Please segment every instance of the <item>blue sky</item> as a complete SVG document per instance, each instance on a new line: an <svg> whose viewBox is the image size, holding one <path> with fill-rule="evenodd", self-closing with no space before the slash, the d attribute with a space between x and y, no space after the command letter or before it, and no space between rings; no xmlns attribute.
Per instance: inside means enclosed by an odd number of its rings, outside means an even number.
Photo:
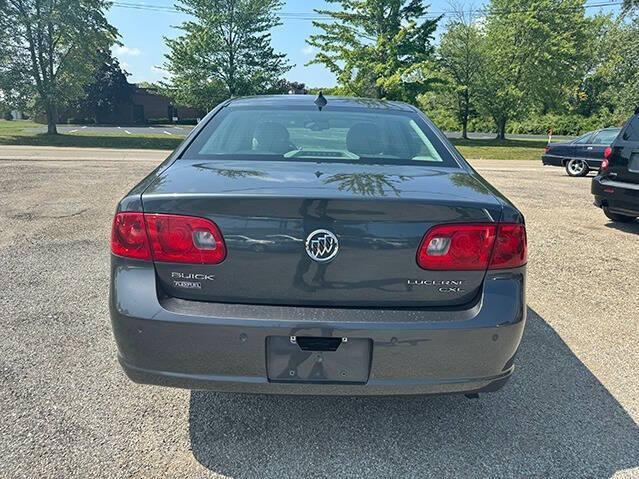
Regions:
<svg viewBox="0 0 639 479"><path fill-rule="evenodd" d="M172 27L180 24L186 17L178 13L140 10L113 6L108 16L111 23L117 27L121 35L122 47L116 47L114 52L129 73L131 82L162 80L164 73L158 68L164 63L164 55L167 50L163 40L164 36L173 37L177 36L179 31ZM272 31L274 48L287 54L290 62L296 65L286 76L290 80L303 82L310 86L331 86L336 83L332 74L320 65L304 66L312 56L312 50L306 45L305 39L314 32L311 20L283 19L283 25ZM290 13L311 12L317 8L327 8L325 0L287 0L281 13ZM155 6L170 7L174 5L174 0L125 0L125 3L145 4ZM450 9L448 0L432 0L430 11L438 12ZM473 5L480 5L484 2L474 2Z"/></svg>
<svg viewBox="0 0 639 479"><path fill-rule="evenodd" d="M167 51L163 37L176 37L180 31L173 27L184 21L185 16L175 12L165 11L150 11L120 7L114 5L108 15L110 22L118 28L123 46L115 48L114 52L124 67L131 75L129 80L135 83L143 81L157 81L163 79L164 73L160 68L164 61L164 55ZM283 25L273 30L273 45L279 51L287 54L290 62L296 65L286 76L288 80L303 82L310 86L331 86L336 83L332 74L320 65L305 66L313 54L312 49L304 41L314 30L310 20L289 17L283 20ZM315 8L325 8L328 4L323 0L287 0L281 14L311 13ZM122 3L144 4L159 8L171 8L174 4L174 0L121 0ZM432 0L429 12L437 13L451 9L449 0ZM485 0L462 2L465 8L478 8L484 4ZM593 8L588 13L594 13ZM613 10L607 7L606 11Z"/></svg>

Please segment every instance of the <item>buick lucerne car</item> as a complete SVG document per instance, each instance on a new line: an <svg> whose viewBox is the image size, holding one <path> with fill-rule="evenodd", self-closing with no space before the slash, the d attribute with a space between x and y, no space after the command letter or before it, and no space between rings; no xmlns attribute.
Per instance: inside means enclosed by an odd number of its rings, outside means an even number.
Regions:
<svg viewBox="0 0 639 479"><path fill-rule="evenodd" d="M591 190L595 199L594 204L602 209L607 217L616 222L631 222L639 218L639 107L634 116L629 119L621 132L610 147L605 150L605 159L598 174L593 180Z"/></svg>
<svg viewBox="0 0 639 479"><path fill-rule="evenodd" d="M564 167L569 176L578 177L585 176L592 170L598 170L603 162L605 149L610 146L620 132L620 128L607 128L587 133L569 142L549 143L542 158L543 165Z"/></svg>
<svg viewBox="0 0 639 479"><path fill-rule="evenodd" d="M525 291L527 246L524 218L514 205L476 173L432 123L419 110L407 104L375 100L291 95L232 99L220 105L205 118L173 154L119 202L113 223L110 309L119 360L129 378L140 383L232 392L327 395L374 395L464 393L472 397L501 388L511 375L526 319Z"/></svg>

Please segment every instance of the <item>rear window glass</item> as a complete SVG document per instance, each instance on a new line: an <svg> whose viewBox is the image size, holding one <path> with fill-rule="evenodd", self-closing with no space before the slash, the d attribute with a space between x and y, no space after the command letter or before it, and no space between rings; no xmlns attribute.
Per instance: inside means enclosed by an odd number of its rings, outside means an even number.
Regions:
<svg viewBox="0 0 639 479"><path fill-rule="evenodd" d="M623 138L626 141L635 142L639 142L639 115L635 115L628 123L624 131Z"/></svg>
<svg viewBox="0 0 639 479"><path fill-rule="evenodd" d="M594 144L609 145L613 142L618 135L620 130L617 129L613 130L604 130L599 132L595 137L593 142Z"/></svg>
<svg viewBox="0 0 639 479"><path fill-rule="evenodd" d="M574 140L574 143L577 144L588 144L593 134L590 132Z"/></svg>
<svg viewBox="0 0 639 479"><path fill-rule="evenodd" d="M219 112L200 133L184 154L185 158L268 160L396 163L421 163L457 167L455 160L427 124L418 115L407 112L397 112L355 109L335 109L271 108L228 107Z"/></svg>

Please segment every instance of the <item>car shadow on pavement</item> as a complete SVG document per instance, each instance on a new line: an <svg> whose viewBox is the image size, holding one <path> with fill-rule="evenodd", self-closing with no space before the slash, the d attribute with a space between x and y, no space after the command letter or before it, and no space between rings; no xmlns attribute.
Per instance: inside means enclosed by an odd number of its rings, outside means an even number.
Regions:
<svg viewBox="0 0 639 479"><path fill-rule="evenodd" d="M639 428L632 418L542 318L529 308L527 328L517 360L515 377L501 391L470 400L462 396L416 397L295 397L223 394L192 391L190 403L190 437L193 454L199 463L216 473L236 478L273 477L377 477L381 476L446 477L609 477L618 471L639 467Z"/></svg>
<svg viewBox="0 0 639 479"><path fill-rule="evenodd" d="M610 221L604 225L609 228L618 230L622 232L630 233L639 234L639 220L635 220L635 221L627 223L616 222Z"/></svg>

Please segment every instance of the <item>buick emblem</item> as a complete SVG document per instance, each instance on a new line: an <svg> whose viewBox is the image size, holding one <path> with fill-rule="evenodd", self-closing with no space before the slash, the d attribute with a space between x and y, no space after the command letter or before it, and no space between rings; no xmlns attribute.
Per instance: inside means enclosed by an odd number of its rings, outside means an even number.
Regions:
<svg viewBox="0 0 639 479"><path fill-rule="evenodd" d="M318 262L329 262L337 255L339 248L338 238L331 232L327 230L320 229L312 232L307 238L305 244L307 253L310 258Z"/></svg>

